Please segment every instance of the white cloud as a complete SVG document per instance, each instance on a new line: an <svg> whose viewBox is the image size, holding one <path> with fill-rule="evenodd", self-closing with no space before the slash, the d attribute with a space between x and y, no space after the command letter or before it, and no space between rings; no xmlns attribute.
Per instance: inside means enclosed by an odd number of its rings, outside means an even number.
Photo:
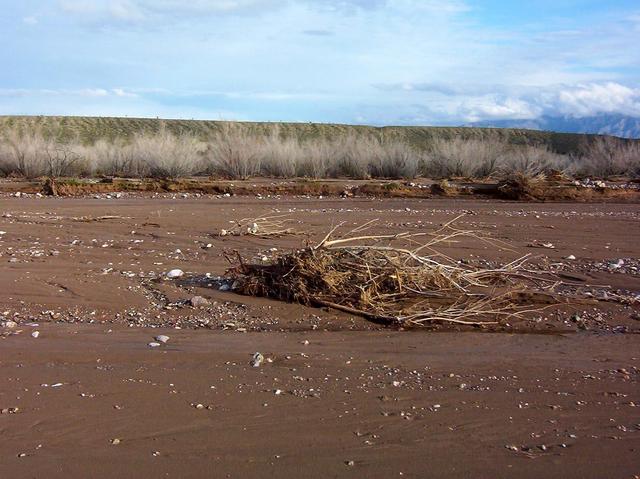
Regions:
<svg viewBox="0 0 640 479"><path fill-rule="evenodd" d="M136 94L121 88L115 88L111 90L113 94L114 94L119 97L125 97L134 98L139 96Z"/></svg>
<svg viewBox="0 0 640 479"><path fill-rule="evenodd" d="M284 6L288 0L192 0L188 1L168 0L59 0L59 8L64 12L78 17L96 21L120 23L131 23L156 22L160 20L169 20L184 17L192 17L197 18L206 15L228 15L235 14L256 13Z"/></svg>
<svg viewBox="0 0 640 479"><path fill-rule="evenodd" d="M102 98L111 96L128 97L128 96L135 97L136 95L126 93L124 90L118 89L114 89L111 91L101 88L85 88L76 90L64 89L0 89L0 96L7 97L21 97L62 96L60 95L68 96L98 98Z"/></svg>
<svg viewBox="0 0 640 479"><path fill-rule="evenodd" d="M571 85L560 85L535 89L527 88L523 89L521 95L502 98L494 96L472 97L461 104L459 111L468 121L476 121L484 119L533 119L542 115L584 117L613 113L640 117L640 88L634 88L614 82L606 82Z"/></svg>
<svg viewBox="0 0 640 479"><path fill-rule="evenodd" d="M287 7L301 7L320 12L349 13L387 9L391 11L411 12L415 15L435 14L454 15L471 10L464 1L460 0L192 0L188 1L174 0L57 0L61 10L72 15L99 21L109 21L117 23L141 23L146 22L155 23L159 20L174 20L178 18L201 18L205 16L242 15L258 15Z"/></svg>
<svg viewBox="0 0 640 479"><path fill-rule="evenodd" d="M81 96L92 97L105 97L109 95L109 93L107 90L99 88L89 88L87 89L83 89L76 92L73 92Z"/></svg>
<svg viewBox="0 0 640 479"><path fill-rule="evenodd" d="M640 88L632 88L613 82L601 84L592 84L578 85L571 88L563 88L556 94L557 109L566 114L577 116L588 116L600 113L621 113L640 116Z"/></svg>
<svg viewBox="0 0 640 479"><path fill-rule="evenodd" d="M467 121L478 121L484 119L503 119L507 118L530 119L538 117L542 112L542 108L536 105L521 99L515 98L496 99L490 96L476 98L463 102L459 109L459 114Z"/></svg>
<svg viewBox="0 0 640 479"><path fill-rule="evenodd" d="M123 96L114 91L109 92L101 89L67 90L60 89L56 90L0 89L0 115L23 115L27 114L48 115L101 116L121 116L155 118L202 119L235 120L248 120L246 116L230 109L218 108L201 108L196 106L174 105L164 105L140 96L128 95Z"/></svg>
<svg viewBox="0 0 640 479"><path fill-rule="evenodd" d="M33 26L38 24L38 20L36 16L27 16L22 19L24 24L28 25Z"/></svg>
<svg viewBox="0 0 640 479"><path fill-rule="evenodd" d="M437 84L394 84L377 86L380 90L385 91L402 113L393 113L393 104L386 109L386 122L407 124L424 123L425 118L444 123L474 122L484 120L515 119L528 120L538 118L544 115L559 116L585 117L611 113L640 117L640 88L635 88L615 82L593 82L589 83L548 85L537 87L525 85L475 85L455 84L449 85ZM376 123L385 123L384 109L378 107L373 118Z"/></svg>

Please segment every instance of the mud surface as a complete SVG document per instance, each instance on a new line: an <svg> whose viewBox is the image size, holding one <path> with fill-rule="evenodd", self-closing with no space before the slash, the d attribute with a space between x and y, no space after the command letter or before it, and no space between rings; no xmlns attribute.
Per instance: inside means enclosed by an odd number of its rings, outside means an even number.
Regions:
<svg viewBox="0 0 640 479"><path fill-rule="evenodd" d="M191 197L181 198L0 198L0 375L0 477L380 477L632 477L640 473L639 356L640 206L631 204L532 204L474 200ZM222 276L234 251L251 260L320 239L332 225L344 222L347 229L378 218L374 232L429 231L463 213L459 226L486 233L511 245L507 250L472 241L451 244L442 251L455 259L481 265L500 265L531 252L531 269L552 271L572 284L569 304L548 305L534 296L530 300L540 311L523 320L478 333L435 324L430 331L393 331L343 313L239 296L220 289ZM220 231L241 218L284 213L301 234L277 238L219 236ZM256 350L266 357L257 369L248 364ZM163 279L175 267L186 272L179 280ZM170 337L166 344L148 347L159 333ZM205 298L205 305L191 306L193 296Z"/></svg>

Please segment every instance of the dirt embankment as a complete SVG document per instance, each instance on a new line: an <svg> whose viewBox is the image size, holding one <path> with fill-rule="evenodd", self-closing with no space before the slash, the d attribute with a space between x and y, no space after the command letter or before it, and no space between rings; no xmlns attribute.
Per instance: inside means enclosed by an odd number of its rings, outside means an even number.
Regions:
<svg viewBox="0 0 640 479"><path fill-rule="evenodd" d="M5 180L0 182L0 194L15 194L80 197L103 194L140 195L194 194L198 195L274 197L279 196L413 198L436 198L440 197L459 198L500 199L516 201L627 202L640 202L640 183L621 179L609 182L593 181L569 181L561 178L533 179L522 177L515 177L507 180L497 181L488 180L474 181L463 178L436 181L430 180L408 181L386 180L314 180L298 179L284 180L276 179L226 180L199 178L175 180L108 178L98 180L80 179L47 179L30 181L18 180Z"/></svg>

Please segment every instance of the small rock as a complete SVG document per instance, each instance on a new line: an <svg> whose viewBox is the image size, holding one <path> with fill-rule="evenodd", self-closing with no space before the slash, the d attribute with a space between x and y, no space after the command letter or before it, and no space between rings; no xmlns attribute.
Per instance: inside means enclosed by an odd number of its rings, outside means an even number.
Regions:
<svg viewBox="0 0 640 479"><path fill-rule="evenodd" d="M40 333L38 332L40 331L33 331L31 334L32 337L34 338L38 338Z"/></svg>
<svg viewBox="0 0 640 479"><path fill-rule="evenodd" d="M209 300L201 296L193 296L189 301L192 307L196 307L197 308L206 306L210 304Z"/></svg>
<svg viewBox="0 0 640 479"><path fill-rule="evenodd" d="M262 363L263 363L265 358L264 357L260 352L256 352L253 356L249 364L253 367L260 367Z"/></svg>
<svg viewBox="0 0 640 479"><path fill-rule="evenodd" d="M13 329L17 327L17 323L14 321L8 320L10 321L5 321L2 323L3 327L7 328L8 329Z"/></svg>
<svg viewBox="0 0 640 479"><path fill-rule="evenodd" d="M115 438L111 440L111 444L113 445L117 445L121 443L121 440L119 438Z"/></svg>
<svg viewBox="0 0 640 479"><path fill-rule="evenodd" d="M174 270L170 270L166 275L167 278L170 279L174 279L182 277L184 274L184 272L182 270L178 269L172 269Z"/></svg>
<svg viewBox="0 0 640 479"><path fill-rule="evenodd" d="M608 264L611 269L618 269L622 267L625 263L623 259L620 259L614 262Z"/></svg>
<svg viewBox="0 0 640 479"><path fill-rule="evenodd" d="M351 460L347 460L346 462L345 460L345 465L349 466L351 467L355 465L355 461Z"/></svg>
<svg viewBox="0 0 640 479"><path fill-rule="evenodd" d="M574 255L570 255L565 258L567 260L573 261L571 260L576 260L576 257Z"/></svg>
<svg viewBox="0 0 640 479"><path fill-rule="evenodd" d="M169 341L170 337L166 335L159 335L154 338L154 339L159 342L165 344Z"/></svg>
<svg viewBox="0 0 640 479"><path fill-rule="evenodd" d="M160 347L161 345L161 343L157 342L150 342L149 341L148 346L152 348Z"/></svg>

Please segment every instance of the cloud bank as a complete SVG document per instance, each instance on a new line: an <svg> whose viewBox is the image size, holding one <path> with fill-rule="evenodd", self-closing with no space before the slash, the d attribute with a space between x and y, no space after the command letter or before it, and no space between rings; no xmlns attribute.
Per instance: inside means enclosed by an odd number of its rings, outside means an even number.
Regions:
<svg viewBox="0 0 640 479"><path fill-rule="evenodd" d="M505 9L501 2L448 0L123 0L26 0L8 4L0 21L0 40L15 47L0 51L4 72L0 80L0 113L114 114L135 116L220 117L244 119L389 124L453 124L490 119L530 119L545 115L589 116L603 112L640 116L640 49L632 47L640 42L640 10L633 0L613 0L604 5L588 0L541 0L534 5L518 2Z"/></svg>

